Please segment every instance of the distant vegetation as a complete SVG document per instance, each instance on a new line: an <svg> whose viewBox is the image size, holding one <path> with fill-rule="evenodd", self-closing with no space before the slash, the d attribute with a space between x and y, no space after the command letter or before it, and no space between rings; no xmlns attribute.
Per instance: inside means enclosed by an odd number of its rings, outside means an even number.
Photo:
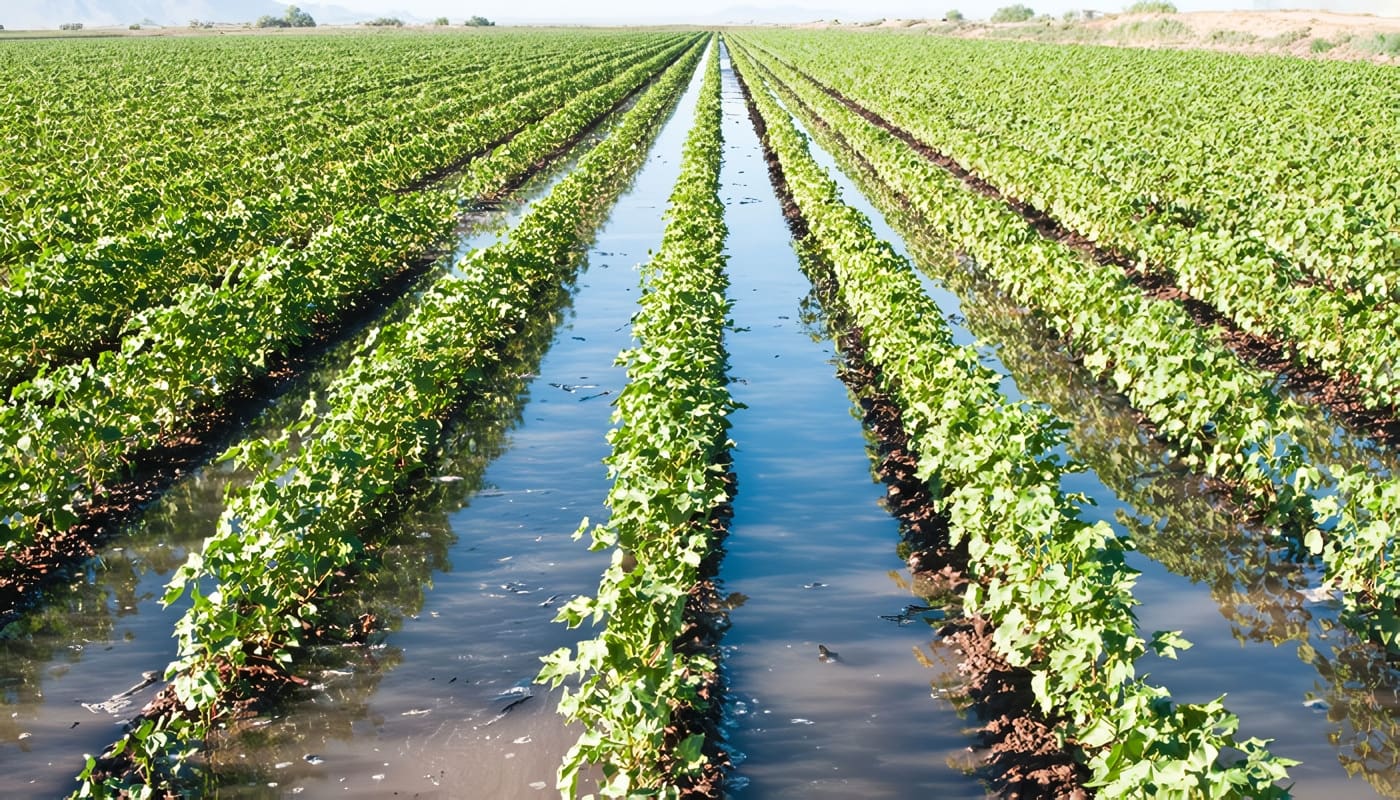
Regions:
<svg viewBox="0 0 1400 800"><path fill-rule="evenodd" d="M1369 52L1391 56L1400 56L1400 33L1377 33L1373 38L1360 44L1360 48Z"/></svg>
<svg viewBox="0 0 1400 800"><path fill-rule="evenodd" d="M436 18L433 22L433 26L444 27L450 25L450 21L447 17L443 16Z"/></svg>
<svg viewBox="0 0 1400 800"><path fill-rule="evenodd" d="M365 26L380 27L403 27L404 23L401 19L394 17L379 17L365 22Z"/></svg>
<svg viewBox="0 0 1400 800"><path fill-rule="evenodd" d="M482 16L474 15L464 22L464 25L468 27L490 27L495 26L496 23Z"/></svg>
<svg viewBox="0 0 1400 800"><path fill-rule="evenodd" d="M59 30L64 31L78 31L83 29L83 23L79 22L71 22L67 23L59 24Z"/></svg>
<svg viewBox="0 0 1400 800"><path fill-rule="evenodd" d="M1029 7L1023 4L1015 4L999 8L991 16L991 22L997 23L1004 22L1024 22L1029 20L1035 16L1035 12Z"/></svg>
<svg viewBox="0 0 1400 800"><path fill-rule="evenodd" d="M1193 33L1190 27L1175 19L1160 18L1152 20L1136 20L1119 25L1111 31L1112 37L1120 39L1157 41L1164 40L1183 40L1192 38Z"/></svg>
<svg viewBox="0 0 1400 800"><path fill-rule="evenodd" d="M1125 9L1125 13L1132 14L1146 14L1150 13L1173 14L1177 13L1177 9L1172 3L1167 0L1138 0Z"/></svg>
<svg viewBox="0 0 1400 800"><path fill-rule="evenodd" d="M289 5L283 17L274 17L270 15L264 15L257 20L255 24L257 28L296 28L315 27L316 23L309 13L305 12L295 5Z"/></svg>
<svg viewBox="0 0 1400 800"><path fill-rule="evenodd" d="M953 9L946 12L944 19L949 22L961 22L965 20L964 15L960 11Z"/></svg>

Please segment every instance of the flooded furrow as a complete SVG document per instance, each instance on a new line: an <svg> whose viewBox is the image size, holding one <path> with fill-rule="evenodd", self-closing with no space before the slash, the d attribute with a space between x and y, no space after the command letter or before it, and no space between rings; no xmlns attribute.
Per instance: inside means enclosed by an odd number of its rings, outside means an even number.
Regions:
<svg viewBox="0 0 1400 800"><path fill-rule="evenodd" d="M318 684L290 706L249 726L217 749L214 784L220 797L337 796L539 797L553 795L557 767L576 736L555 712L557 696L532 683L544 654L576 641L580 634L552 621L558 607L575 595L593 592L609 554L591 552L572 536L582 519L605 520L607 433L612 401L626 379L613 362L618 352L631 344L630 323L640 288L636 267L660 241L667 200L679 173L681 145L691 125L698 89L697 77L658 137L650 156L594 240L561 324L547 329L547 349L495 420L463 432L465 463L437 479L452 490L418 503L399 525L390 555L354 594L367 600L384 631L367 647L324 653Z"/></svg>
<svg viewBox="0 0 1400 800"><path fill-rule="evenodd" d="M1044 404L1070 425L1068 454L1089 468L1067 478L1065 488L1093 499L1085 517L1105 520L1139 544L1129 563L1142 572L1138 585L1140 630L1181 630L1195 646L1175 660L1149 659L1141 665L1180 702L1207 702L1225 693L1227 707L1241 717L1243 735L1274 739L1273 752L1304 762L1290 770L1297 796L1400 797L1400 672L1372 645L1360 641L1340 624L1336 596L1317 588L1321 568L1292 559L1281 542L1240 520L1206 481L1174 462L1168 449L1143 428L1124 397L1104 390L1030 311L1016 305L970 263L929 238L880 183L845 152L839 162L861 181L854 183L827 152L814 146L813 153L842 187L844 200L869 216L875 231L919 267L926 290L940 305L960 342L979 341L987 363L1007 375L1002 393ZM1324 452L1370 460L1374 469L1393 470L1394 454L1344 434L1320 414L1313 441L1330 443ZM863 192L880 201L877 210Z"/></svg>
<svg viewBox="0 0 1400 800"><path fill-rule="evenodd" d="M165 610L159 603L170 575L216 528L226 490L248 478L227 464L210 464L177 482L117 541L102 550L68 585L47 589L44 601L0 632L0 796L61 796L71 791L85 753L98 753L119 736L122 725L152 697L162 682L146 683L146 674L160 677L175 654L173 626L186 610L187 600ZM332 382L378 326L407 314L430 282L450 269L468 250L489 246L555 185L607 133L632 101L593 128L561 157L489 207L469 209L449 253L428 269L409 292L319 356L317 367L288 386L240 434L245 437L274 437L299 417L305 400Z"/></svg>
<svg viewBox="0 0 1400 800"><path fill-rule="evenodd" d="M936 614L905 610L919 599L908 590L906 568L898 554L899 526L881 505L885 488L873 478L867 439L857 409L835 374L838 359L810 284L801 272L740 91L726 60L724 69L725 151L721 194L728 207L731 294L736 331L729 341L733 397L748 406L733 415L733 471L739 480L721 576L733 607L723 647L729 690L729 744L738 765L729 785L735 797L908 797L933 792L942 797L982 797L981 785L961 771L969 742L963 722L945 702L930 699L952 680L956 659L933 640Z"/></svg>

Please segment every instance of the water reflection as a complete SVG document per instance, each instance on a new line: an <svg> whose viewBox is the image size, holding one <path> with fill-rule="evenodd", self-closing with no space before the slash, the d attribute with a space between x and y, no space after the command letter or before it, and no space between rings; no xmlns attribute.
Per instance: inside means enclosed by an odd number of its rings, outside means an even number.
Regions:
<svg viewBox="0 0 1400 800"><path fill-rule="evenodd" d="M1354 791L1357 784L1340 781L1317 760L1333 757L1347 776L1360 776L1383 796L1400 796L1400 746L1395 719L1400 675L1375 646L1356 639L1339 621L1336 599L1315 589L1320 573L1317 565L1296 559L1282 543L1245 522L1208 483L1177 465L1169 449L1150 436L1122 396L1105 392L1031 312L1017 305L979 274L974 264L950 254L942 244L928 239L886 191L844 153L844 160L868 197L874 198L919 265L959 295L964 324L980 341L997 343L997 354L1023 393L1070 423L1070 454L1090 468L1066 484L1099 501L1099 510L1134 538L1140 552L1156 564L1136 563L1140 569L1165 569L1205 588L1240 648L1219 655L1258 681L1257 669L1280 670L1272 651L1289 644L1310 669L1279 682L1257 710L1235 692L1228 704L1249 726L1268 715L1280 726L1258 730L1258 735L1278 737L1280 754L1306 759L1294 773L1301 789ZM1343 432L1319 412L1311 414L1301 439L1306 445L1381 471L1393 469L1394 455ZM1210 698L1225 688L1223 663L1201 664L1202 652L1184 654L1181 666L1168 661L1152 667L1155 677ZM1150 610L1180 602L1180 595L1152 596L1153 581L1145 581L1139 595ZM1169 612L1143 612L1145 627L1188 627ZM1212 631L1187 628L1187 637L1203 644ZM1312 689L1287 700L1293 686L1311 682Z"/></svg>
<svg viewBox="0 0 1400 800"><path fill-rule="evenodd" d="M660 134L651 154L597 236L575 286L566 287L553 314L543 307L531 330L539 340L500 369L510 380L468 406L473 421L459 427L453 457L393 529L392 546L337 605L349 617L372 613L385 628L376 638L378 661L337 663L329 653L318 683L261 725L226 742L217 753L216 785L221 796L383 796L391 793L503 798L549 794L562 756L577 736L554 711L558 697L532 684L543 654L572 643L583 633L551 622L558 607L578 593L594 591L609 554L591 552L570 537L582 517L605 518L607 431L614 397L626 375L612 364L618 351L629 345L638 279L632 267L661 239L663 207L680 168L677 156L692 119L698 80Z"/></svg>
<svg viewBox="0 0 1400 800"><path fill-rule="evenodd" d="M40 603L0 632L0 796L60 796L70 791L84 754L101 752L120 734L120 726L160 688L156 683L121 700L129 703L114 714L93 714L81 705L99 703L138 683L148 671L162 672L176 652L171 632L187 601L163 610L159 602L170 574L215 530L227 488L247 479L228 464L211 464L176 483L114 545L106 548L67 583L49 588ZM415 520L413 529L386 547L380 560L388 568L356 577L357 583L386 595L383 605L368 611L391 625L415 612L414 581L448 567L449 526L440 516ZM401 299L316 355L317 367L289 386L256 417L243 436L272 436L299 418L308 396L324 396L324 388L341 373L375 327L408 314L425 286L452 266L446 256L427 271ZM490 244L500 229L523 215L532 201L548 192L574 162L595 145L609 125L605 121L563 157L460 230L456 250ZM361 652L349 650L315 654L326 661L326 686L340 693L333 702L351 709L354 693L369 694L368 682L399 659L393 649L379 648ZM498 417L509 407L518 414L518 399L541 345L534 339L516 343L516 374L505 376L471 413ZM472 475L471 459L488 460L501 450L499 440L475 434L473 427L487 424L468 414L456 429L459 460L444 468ZM460 505L473 486L466 480L446 479L429 484L419 498L426 504ZM547 337L553 317L542 312L540 336ZM560 315L568 299L563 294L551 300ZM218 751L213 755L216 774L227 767ZM337 682L359 687L342 691Z"/></svg>
<svg viewBox="0 0 1400 800"><path fill-rule="evenodd" d="M913 599L898 553L899 527L882 507L883 487L872 479L870 443L853 400L833 374L840 360L828 337L825 315L800 270L732 71L722 62L726 144L721 193L728 205L731 311L738 329L727 343L734 382L730 391L746 408L734 414L730 436L737 442L732 468L738 479L722 575L726 589L748 598L732 615L722 648L730 695L726 721L736 768L727 788L737 797L983 797L983 787L961 769L946 769L969 744L962 719L926 696L956 681L955 662L944 658L927 625L897 620Z"/></svg>

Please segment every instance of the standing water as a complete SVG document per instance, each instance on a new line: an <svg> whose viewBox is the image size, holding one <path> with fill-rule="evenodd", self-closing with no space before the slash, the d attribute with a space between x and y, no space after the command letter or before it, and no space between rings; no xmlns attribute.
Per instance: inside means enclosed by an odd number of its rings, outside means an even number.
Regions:
<svg viewBox="0 0 1400 800"><path fill-rule="evenodd" d="M748 407L733 414L733 470L739 480L722 572L725 588L743 603L732 611L723 649L728 678L730 741L737 766L729 788L740 798L830 798L982 797L982 786L956 769L969 743L959 717L929 695L948 680L952 667L934 643L929 621L902 613L915 600L904 584L905 567L895 551L900 540L898 524L881 506L885 488L873 479L863 426L843 385L835 377L837 358L792 247L742 95L727 61L724 68L725 156L721 188L728 210L731 291L736 332L729 341L733 396Z"/></svg>
<svg viewBox="0 0 1400 800"><path fill-rule="evenodd" d="M951 257L941 245L922 236L919 224L898 209L899 202L844 151L842 161L889 214L888 221L823 151L814 147L814 153L842 187L844 200L868 215L878 236L956 290L956 295L926 276L925 287L949 315L960 341L994 343L994 356L983 359L1010 377L1002 383L1002 393L1049 405L1055 414L1070 424L1068 453L1090 469L1067 477L1066 488L1094 499L1084 514L1132 535L1140 549L1128 561L1143 573L1138 584L1140 631L1180 630L1196 645L1177 660L1146 658L1139 666L1181 702L1207 702L1226 693L1226 706L1241 717L1241 735L1273 739L1272 751L1304 762L1290 770L1295 796L1400 797L1399 673L1376 647L1359 641L1339 624L1336 597L1317 588L1319 569L1290 560L1278 542L1230 514L1205 483L1174 463L1166 449L1141 427L1123 397L1106 391L1064 351L1060 340L976 273L976 265ZM1396 454L1345 433L1321 413L1309 417L1308 441L1333 443L1318 449L1393 472Z"/></svg>
<svg viewBox="0 0 1400 800"><path fill-rule="evenodd" d="M123 724L155 694L163 682L147 680L148 675L159 677L176 654L172 632L188 601L164 610L159 603L172 572L216 529L226 489L248 479L225 464L211 464L179 481L118 540L108 546L66 584L47 588L43 602L0 631L0 797L58 797L72 791L85 753L99 753L119 737ZM471 249L488 246L497 239L497 230L520 219L533 201L545 195L618 119L619 111L586 135L570 151L491 208L474 212L460 230L452 255L431 268L419 283L424 286ZM321 356L318 368L284 390L240 436L273 437L297 418L309 394L320 390L341 371L375 325L405 315L417 299L413 291L364 328L353 332ZM504 434L493 420L476 420L482 428L480 441L465 448L484 460ZM420 562L443 563L441 538L452 535L433 528L435 536L422 539L415 554ZM414 579L411 558L390 573L408 583ZM444 481L436 494L449 495L467 487ZM391 660L392 654L381 648L371 656L380 663ZM433 526L426 521L414 536Z"/></svg>
<svg viewBox="0 0 1400 800"><path fill-rule="evenodd" d="M612 402L626 378L613 363L618 352L631 345L630 324L640 286L636 265L661 241L666 204L679 172L681 146L692 124L699 85L698 72L627 193L622 196L588 252L566 317L518 397L511 397L506 423L494 422L495 437L475 430L466 435L493 441L490 459L471 459L477 471L453 469L436 480L452 490L432 497L403 520L381 584L363 592L389 630L348 660L329 653L317 687L282 713L260 721L217 749L219 796L380 797L389 796L510 798L555 796L555 773L579 731L565 726L555 709L559 696L531 683L548 652L576 642L580 634L552 621L558 608L577 594L592 594L609 558L571 537L583 517L604 520L608 479L604 464Z"/></svg>

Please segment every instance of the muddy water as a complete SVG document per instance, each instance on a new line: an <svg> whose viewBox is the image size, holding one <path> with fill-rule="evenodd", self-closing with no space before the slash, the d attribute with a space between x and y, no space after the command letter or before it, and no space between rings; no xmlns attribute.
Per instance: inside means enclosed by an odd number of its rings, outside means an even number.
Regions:
<svg viewBox="0 0 1400 800"><path fill-rule="evenodd" d="M861 183L890 215L886 220L845 176L839 177L846 200L872 217L877 233L911 255L925 272L925 286L962 333L992 344L1014 380L1003 382L1003 392L1048 405L1057 416L1071 423L1069 453L1091 469L1067 480L1067 488L1085 493L1097 503L1085 516L1106 520L1136 540L1140 550L1129 562L1143 573L1136 591L1142 630L1179 629L1196 645L1177 661L1148 659L1141 665L1179 701L1204 702L1227 693L1227 706L1241 717L1243 735L1274 739L1274 752L1304 761L1290 770L1296 797L1400 797L1399 673L1372 647L1355 639L1338 624L1335 599L1317 591L1319 569L1290 560L1274 541L1230 515L1200 479L1176 466L1165 449L1138 426L1125 398L1104 391L1036 320L977 274L976 265L950 256L942 246L919 235L919 224L903 215L879 185L863 174ZM1329 442L1335 456L1370 462L1377 471L1394 470L1395 454L1345 433L1318 413L1305 436L1315 442ZM861 170L843 154L852 176ZM835 163L825 153L819 156L825 166Z"/></svg>
<svg viewBox="0 0 1400 800"><path fill-rule="evenodd" d="M296 703L219 747L215 769L220 796L385 796L392 791L423 797L552 797L556 769L579 731L566 729L554 708L558 698L532 683L544 654L577 641L579 634L551 621L558 607L577 594L593 592L608 557L571 538L583 516L601 522L609 483L604 465L613 399L626 377L612 362L631 343L630 324L640 283L635 267L660 242L665 205L679 172L680 148L693 120L699 82L693 82L631 187L618 203L590 249L564 321L547 331L548 350L510 405L509 428L493 441L491 458L474 458L440 478L458 490L423 504L399 527L400 546L375 578L386 583L360 591L390 630L369 650L347 659L328 652L319 685ZM479 427L471 435L492 438Z"/></svg>
<svg viewBox="0 0 1400 800"><path fill-rule="evenodd" d="M899 615L916 600L904 583L908 573L897 554L898 525L881 506L883 487L872 480L866 437L849 396L835 376L836 357L808 282L801 273L740 93L726 62L724 89L726 146L722 194L728 208L731 293L737 330L729 340L733 395L748 407L733 416L734 461L738 487L722 571L724 587L738 603L723 642L730 695L730 743L739 762L730 787L736 797L840 797L983 796L980 785L955 769L969 742L949 705L931 698L948 680L952 663L935 643L931 624L916 616L907 625L880 617ZM838 655L822 660L820 646Z"/></svg>
<svg viewBox="0 0 1400 800"><path fill-rule="evenodd" d="M70 792L85 753L99 752L118 737L122 724L158 691L159 683L144 687L106 708L89 709L143 682L145 672L161 673L176 653L171 631L185 604L163 610L158 603L170 574L215 530L227 486L247 479L226 465L209 465L175 484L119 541L106 549L67 585L49 590L46 602L0 632L0 797L53 797ZM546 193L615 123L616 114L590 132L556 164L536 175L518 190L489 208L475 210L459 231L453 252L428 271L414 291L322 356L319 368L288 388L250 426L245 436L272 436L296 418L309 393L326 385L348 362L372 327L407 313L420 289L471 248L487 246L528 210L529 204Z"/></svg>

